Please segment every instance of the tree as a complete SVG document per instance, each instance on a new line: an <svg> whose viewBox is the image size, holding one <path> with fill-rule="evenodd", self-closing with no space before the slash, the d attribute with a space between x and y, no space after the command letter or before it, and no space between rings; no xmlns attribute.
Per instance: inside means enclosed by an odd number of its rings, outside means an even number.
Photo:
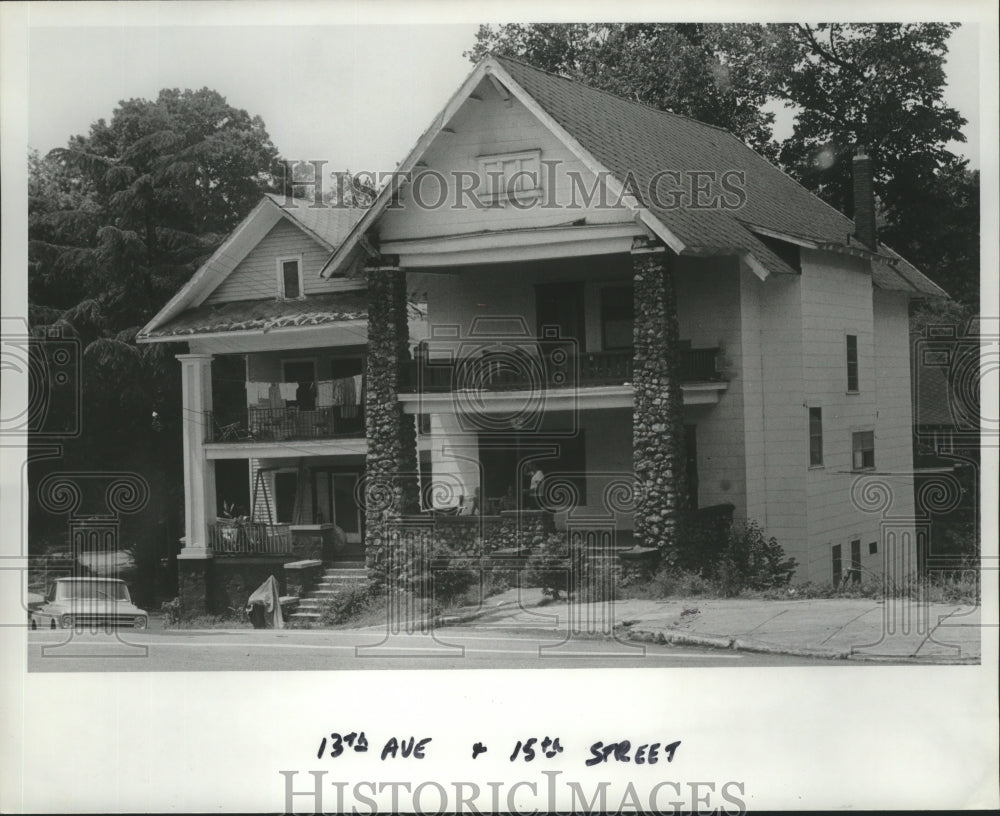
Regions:
<svg viewBox="0 0 1000 816"><path fill-rule="evenodd" d="M79 342L81 353L81 437L67 441L61 467L138 470L151 484L151 506L143 519L129 520L138 560L170 552L177 541L183 503L181 469L180 376L173 349L135 345L136 333L258 202L263 192L284 188L283 166L260 118L228 105L220 94L205 88L198 91L163 89L155 100L135 99L121 102L110 119L93 123L87 136L72 136L65 148L29 156L29 320L36 335L46 336L53 327ZM37 484L42 468L29 469L29 482Z"/></svg>
<svg viewBox="0 0 1000 816"><path fill-rule="evenodd" d="M847 214L853 214L851 158L856 145L865 145L875 164L875 182L882 222L881 237L961 301L971 305L978 301L978 174L969 172L966 161L954 155L947 147L949 141L965 142L961 129L967 121L944 102L946 41L958 24L906 24L866 23L768 26L773 37L787 37L792 47L780 49L787 68L771 75L780 79L772 92L797 110L793 134L781 145L780 162L807 187Z"/></svg>
<svg viewBox="0 0 1000 816"><path fill-rule="evenodd" d="M750 59L738 48L748 27L707 24L555 24L480 26L474 47L465 55L476 61L489 52L516 57L538 67L642 103L727 128L763 154L773 157L776 149L772 139L773 114L762 110L771 82L765 61Z"/></svg>

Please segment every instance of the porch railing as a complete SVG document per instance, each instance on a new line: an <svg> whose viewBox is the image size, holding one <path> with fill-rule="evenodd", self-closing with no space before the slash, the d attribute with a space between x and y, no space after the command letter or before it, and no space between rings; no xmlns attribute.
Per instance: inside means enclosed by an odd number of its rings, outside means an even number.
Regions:
<svg viewBox="0 0 1000 816"><path fill-rule="evenodd" d="M294 407L279 408L249 407L206 412L206 442L268 442L290 440L301 440L363 437L365 430L364 412L362 406L330 406L305 409Z"/></svg>
<svg viewBox="0 0 1000 816"><path fill-rule="evenodd" d="M221 555L284 555L292 552L292 536L289 524L270 524L258 522L228 522L220 521L209 525L209 538L211 546L215 553Z"/></svg>
<svg viewBox="0 0 1000 816"><path fill-rule="evenodd" d="M468 357L458 362L435 359L419 353L406 370L406 386L410 391L445 392L463 389L486 390L504 390L540 388L550 389L607 385L619 385L631 382L633 373L633 350L587 352L574 356L557 348L544 350L544 354L533 354L529 351L504 347L500 352L487 349L479 356ZM683 382L717 381L721 379L717 366L718 348L691 348L686 342L681 349L680 374Z"/></svg>

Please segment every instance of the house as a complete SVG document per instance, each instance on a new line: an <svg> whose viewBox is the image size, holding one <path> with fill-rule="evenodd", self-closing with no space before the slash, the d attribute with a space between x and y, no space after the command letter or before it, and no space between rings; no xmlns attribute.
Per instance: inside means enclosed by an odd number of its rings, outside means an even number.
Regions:
<svg viewBox="0 0 1000 816"><path fill-rule="evenodd" d="M140 334L143 342L187 341L192 353L179 356L184 373L187 534L181 560L195 595L212 559L228 546L215 515L227 462L237 460L249 475L251 500L271 508L240 546L293 552L292 533L324 539L321 559L345 549L376 567L388 556L387 520L435 509L525 520L540 514L560 528L612 530L618 541L660 547L673 541L684 507L729 506L734 517L758 521L799 563L795 580L831 581L849 573L910 570L914 544L908 309L909 298L944 296L940 289L875 237L870 158L857 155L855 221L826 205L726 131L632 102L503 57L489 56L478 63L364 214L269 198ZM221 371L231 355L245 355L246 375L234 377L224 411ZM426 318L426 337L412 333L408 311L416 303ZM533 493L523 466L532 461L542 468L541 495ZM352 397L344 399L344 383L355 377Z"/></svg>

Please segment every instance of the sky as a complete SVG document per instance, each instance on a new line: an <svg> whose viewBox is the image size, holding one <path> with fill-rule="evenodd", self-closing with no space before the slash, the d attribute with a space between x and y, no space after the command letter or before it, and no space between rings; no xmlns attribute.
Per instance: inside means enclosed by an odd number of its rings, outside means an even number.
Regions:
<svg viewBox="0 0 1000 816"><path fill-rule="evenodd" d="M153 99L163 87L193 88L208 87L221 93L233 105L262 117L273 142L284 158L299 160L327 159L327 170L391 170L402 160L472 67L462 53L473 46L477 23L371 25L180 25L172 24L31 28L28 43L28 145L43 152L65 144L70 135L85 134L93 121L110 117L119 100L136 97ZM978 28L969 25L953 34L947 66L946 100L970 122L965 129L967 144L951 144L952 151L969 157L973 166L979 166ZM792 114L777 107L776 135L781 139L791 133Z"/></svg>

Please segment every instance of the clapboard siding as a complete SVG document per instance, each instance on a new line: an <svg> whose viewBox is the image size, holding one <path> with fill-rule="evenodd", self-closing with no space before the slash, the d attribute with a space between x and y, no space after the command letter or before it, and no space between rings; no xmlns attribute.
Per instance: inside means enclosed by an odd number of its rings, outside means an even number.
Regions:
<svg viewBox="0 0 1000 816"><path fill-rule="evenodd" d="M741 308L738 264L734 258L678 258L675 265L680 336L697 348L718 347L729 385L716 405L688 406L684 412L684 423L696 425L696 436L699 506L723 503L733 503L735 518L746 518L746 456L742 440L744 436Z"/></svg>
<svg viewBox="0 0 1000 816"><path fill-rule="evenodd" d="M319 271L330 254L325 248L295 225L283 217L260 242L210 294L203 303L210 304L244 300L254 300L278 297L277 260L284 257L302 255L303 288L306 294L315 294L336 291L344 284L338 280L324 280L319 277Z"/></svg>
<svg viewBox="0 0 1000 816"><path fill-rule="evenodd" d="M454 133L441 133L428 148L422 159L424 166L415 169L415 173L422 172L426 175L418 185L419 199L432 204L439 198L439 184L431 172L441 173L453 189L455 173L479 173L479 156L540 150L542 162L555 162L554 187L550 192L558 202L568 206L573 200L571 174L577 174L589 190L596 178L569 150L516 99L507 107L487 80L476 91L483 101L467 101L449 124ZM536 226L551 225L585 217L588 223L617 223L631 220L626 210L595 206L585 208L579 193L576 198L579 207L541 208L537 205L523 210L513 206L484 208L452 206L454 195L447 206L434 209L421 208L414 200L413 185L403 187L400 194L401 209L388 211L380 221L380 240L386 240Z"/></svg>
<svg viewBox="0 0 1000 816"><path fill-rule="evenodd" d="M803 476L806 427L804 411L802 336L801 278L788 276L748 282L756 292L757 298L746 298L750 309L755 299L759 306L758 343L745 354L759 354L761 386L759 425L763 433L763 444L759 446L757 458L747 460L747 478L764 482L764 518L755 518L800 564L797 580L807 580L808 546L805 514L806 494Z"/></svg>

